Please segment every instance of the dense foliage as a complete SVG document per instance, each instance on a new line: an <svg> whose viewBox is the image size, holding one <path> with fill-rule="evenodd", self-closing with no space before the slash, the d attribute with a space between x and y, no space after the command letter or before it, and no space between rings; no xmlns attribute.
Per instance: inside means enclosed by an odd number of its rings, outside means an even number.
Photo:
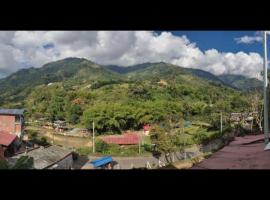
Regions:
<svg viewBox="0 0 270 200"><path fill-rule="evenodd" d="M28 156L21 156L16 162L14 165L12 165L6 161L4 160L0 160L0 169L33 169L34 163L33 158Z"/></svg>
<svg viewBox="0 0 270 200"><path fill-rule="evenodd" d="M121 70L115 66L108 67L97 65L84 59L70 58L48 64L39 69L32 68L26 70L22 70L0 81L0 89L2 94L0 100L0 106L12 108L17 107L26 109L26 120L32 119L47 118L48 121L60 120L64 120L73 125L89 128L92 128L92 122L95 121L96 129L98 134L119 133L123 130L132 129L141 129L144 124L159 124L169 119L177 122L181 119L185 121L190 120L200 120L215 125L219 118L215 116L221 112L243 111L249 103L245 94L224 85L222 81L210 73L199 70L188 69L165 63L148 63L132 67L127 70Z"/></svg>

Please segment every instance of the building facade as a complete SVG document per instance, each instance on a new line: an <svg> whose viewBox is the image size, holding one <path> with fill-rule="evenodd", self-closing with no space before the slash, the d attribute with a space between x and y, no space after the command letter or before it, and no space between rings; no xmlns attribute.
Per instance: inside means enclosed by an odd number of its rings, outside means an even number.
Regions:
<svg viewBox="0 0 270 200"><path fill-rule="evenodd" d="M24 129L24 118L23 114L24 110L22 109L0 109L0 131L4 131L10 134L12 134L18 136L19 138L23 135Z"/></svg>

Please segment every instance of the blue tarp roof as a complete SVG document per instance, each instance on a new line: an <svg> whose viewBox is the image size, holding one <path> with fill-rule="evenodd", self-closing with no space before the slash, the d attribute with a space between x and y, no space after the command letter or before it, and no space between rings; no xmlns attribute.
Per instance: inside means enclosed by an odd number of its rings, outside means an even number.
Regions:
<svg viewBox="0 0 270 200"><path fill-rule="evenodd" d="M99 159L91 161L91 164L95 165L93 166L95 167L99 167L107 164L113 161L112 157L110 156L105 156L107 157L103 157Z"/></svg>

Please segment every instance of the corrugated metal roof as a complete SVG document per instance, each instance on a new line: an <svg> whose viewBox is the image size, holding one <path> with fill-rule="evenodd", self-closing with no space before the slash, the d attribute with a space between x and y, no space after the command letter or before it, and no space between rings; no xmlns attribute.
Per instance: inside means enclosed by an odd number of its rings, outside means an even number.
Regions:
<svg viewBox="0 0 270 200"><path fill-rule="evenodd" d="M11 115L23 115L24 111L24 109L0 109L0 114Z"/></svg>
<svg viewBox="0 0 270 200"><path fill-rule="evenodd" d="M0 145L8 146L16 139L16 135L13 135L3 131L0 131Z"/></svg>
<svg viewBox="0 0 270 200"><path fill-rule="evenodd" d="M51 146L44 148L41 147L30 151L25 154L31 157L33 157L34 161L34 168L37 169L44 169L48 167L62 159L72 153L72 151L71 151L55 145L51 145ZM8 161L13 162L14 162L19 158L24 155L25 155L23 152L22 154L14 156Z"/></svg>
<svg viewBox="0 0 270 200"><path fill-rule="evenodd" d="M139 136L137 134L129 133L125 133L127 134L119 135L115 135L103 136L101 139L107 143L111 144L126 145L134 145L139 144Z"/></svg>
<svg viewBox="0 0 270 200"><path fill-rule="evenodd" d="M113 161L112 157L108 156L107 157L103 157L99 159L91 161L91 163L92 163L94 167L99 167L107 164Z"/></svg>

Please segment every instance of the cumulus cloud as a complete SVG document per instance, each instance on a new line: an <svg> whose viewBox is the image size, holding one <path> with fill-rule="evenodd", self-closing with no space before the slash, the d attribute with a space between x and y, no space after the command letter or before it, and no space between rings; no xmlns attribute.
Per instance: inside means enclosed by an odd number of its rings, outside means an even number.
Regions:
<svg viewBox="0 0 270 200"><path fill-rule="evenodd" d="M252 77L256 77L261 70L262 66L262 57L257 53L248 53L240 52L236 53L224 52L220 52L215 49L211 49L204 51L200 50L199 47L185 36L176 36L169 32L162 32L160 35L152 31L0 31L0 76L5 76L23 67L31 66L40 67L45 63L69 57L81 57L89 59L100 64L110 64L126 66L147 62L158 62L162 61L178 65L183 67L203 69L217 75L227 73L236 74L240 74Z"/></svg>
<svg viewBox="0 0 270 200"><path fill-rule="evenodd" d="M235 39L237 43L252 44L256 42L262 42L262 37L260 36L242 36L244 37L236 38Z"/></svg>
<svg viewBox="0 0 270 200"><path fill-rule="evenodd" d="M252 44L257 42L261 43L263 39L262 36L262 32L260 31L256 31L258 32L255 32L254 36L247 36L247 35L237 38L235 38L235 40L239 45L240 43L247 44ZM269 30L268 33L269 35Z"/></svg>

